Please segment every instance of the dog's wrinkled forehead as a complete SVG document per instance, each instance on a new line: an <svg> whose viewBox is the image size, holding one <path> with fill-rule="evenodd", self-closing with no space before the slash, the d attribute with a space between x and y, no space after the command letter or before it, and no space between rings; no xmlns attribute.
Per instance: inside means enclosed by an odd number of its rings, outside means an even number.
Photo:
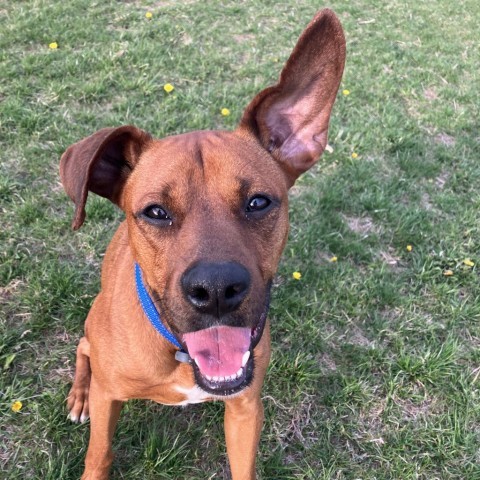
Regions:
<svg viewBox="0 0 480 480"><path fill-rule="evenodd" d="M132 208L139 208L146 203L158 201L160 196L164 200L182 199L190 202L217 195L224 201L231 202L238 201L239 195L243 198L256 193L262 193L280 197L286 194L287 186L283 173L274 160L261 146L243 139L231 132L197 131L153 141L148 149L144 151L127 184L127 195Z"/></svg>

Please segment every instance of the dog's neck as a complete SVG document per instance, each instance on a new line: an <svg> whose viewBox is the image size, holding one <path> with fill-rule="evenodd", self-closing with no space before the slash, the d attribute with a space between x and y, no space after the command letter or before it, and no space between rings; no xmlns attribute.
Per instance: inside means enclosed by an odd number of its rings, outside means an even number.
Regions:
<svg viewBox="0 0 480 480"><path fill-rule="evenodd" d="M175 354L175 359L180 362L187 363L191 363L191 358L187 352L183 348L178 340L163 323L152 299L149 294L143 281L141 269L137 262L135 264L135 280L137 293L142 309L152 325L162 337L178 348Z"/></svg>

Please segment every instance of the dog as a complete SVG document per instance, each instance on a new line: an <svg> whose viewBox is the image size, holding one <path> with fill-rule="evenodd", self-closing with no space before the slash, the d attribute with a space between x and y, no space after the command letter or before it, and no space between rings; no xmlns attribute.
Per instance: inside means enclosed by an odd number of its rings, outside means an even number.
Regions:
<svg viewBox="0 0 480 480"><path fill-rule="evenodd" d="M121 223L109 245L102 265L101 288L85 321L85 335L78 344L74 382L67 400L70 420L83 422L90 417L91 431L82 480L107 479L113 459L112 439L123 401L146 398L170 406L216 400L225 401L224 425L227 453L233 480L255 479L255 459L263 422L261 390L270 357L270 327L267 316L271 286L288 233L288 191L298 177L314 165L327 145L329 119L342 76L346 54L345 39L340 22L330 9L320 10L301 35L280 76L278 83L258 93L247 107L235 131L195 131L158 140L134 125L103 129L67 148L60 161L60 177L67 194L75 203L73 230L84 224L87 196L90 191L108 199L125 211L126 219Z"/></svg>

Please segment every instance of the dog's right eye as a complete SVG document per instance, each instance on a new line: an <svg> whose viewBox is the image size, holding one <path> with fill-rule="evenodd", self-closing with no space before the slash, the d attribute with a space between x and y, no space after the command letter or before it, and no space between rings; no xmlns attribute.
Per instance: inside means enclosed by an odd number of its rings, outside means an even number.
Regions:
<svg viewBox="0 0 480 480"><path fill-rule="evenodd" d="M172 223L172 219L164 209L164 208L158 205L152 205L148 207L143 211L143 215L152 220L168 222L170 224Z"/></svg>

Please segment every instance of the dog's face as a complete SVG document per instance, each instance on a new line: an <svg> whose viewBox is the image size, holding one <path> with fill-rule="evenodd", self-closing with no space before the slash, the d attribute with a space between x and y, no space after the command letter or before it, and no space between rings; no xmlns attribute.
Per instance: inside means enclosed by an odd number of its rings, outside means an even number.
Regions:
<svg viewBox="0 0 480 480"><path fill-rule="evenodd" d="M141 266L162 320L167 324L195 361L194 367L198 384L206 390L217 394L232 393L250 382L253 370L253 349L261 338L268 308L270 288L288 232L287 181L282 170L269 154L256 143L231 132L195 132L150 142L125 185L122 206L126 213L131 247L137 261ZM217 346L226 343L224 351Z"/></svg>
<svg viewBox="0 0 480 480"><path fill-rule="evenodd" d="M259 93L248 106L235 132L196 132L155 140L148 134L132 126L104 129L70 147L62 157L61 175L66 190L77 206L73 227L77 228L83 223L88 190L107 197L125 211L128 224L129 244L136 262L140 264L144 277L162 318L194 360L196 382L205 390L217 395L233 394L250 383L254 370L253 349L261 338L268 308L270 288L288 232L287 191L298 176L314 164L326 146L329 118L341 77L345 58L345 43L340 24L332 12L324 9L308 26L283 70L278 84Z"/></svg>

